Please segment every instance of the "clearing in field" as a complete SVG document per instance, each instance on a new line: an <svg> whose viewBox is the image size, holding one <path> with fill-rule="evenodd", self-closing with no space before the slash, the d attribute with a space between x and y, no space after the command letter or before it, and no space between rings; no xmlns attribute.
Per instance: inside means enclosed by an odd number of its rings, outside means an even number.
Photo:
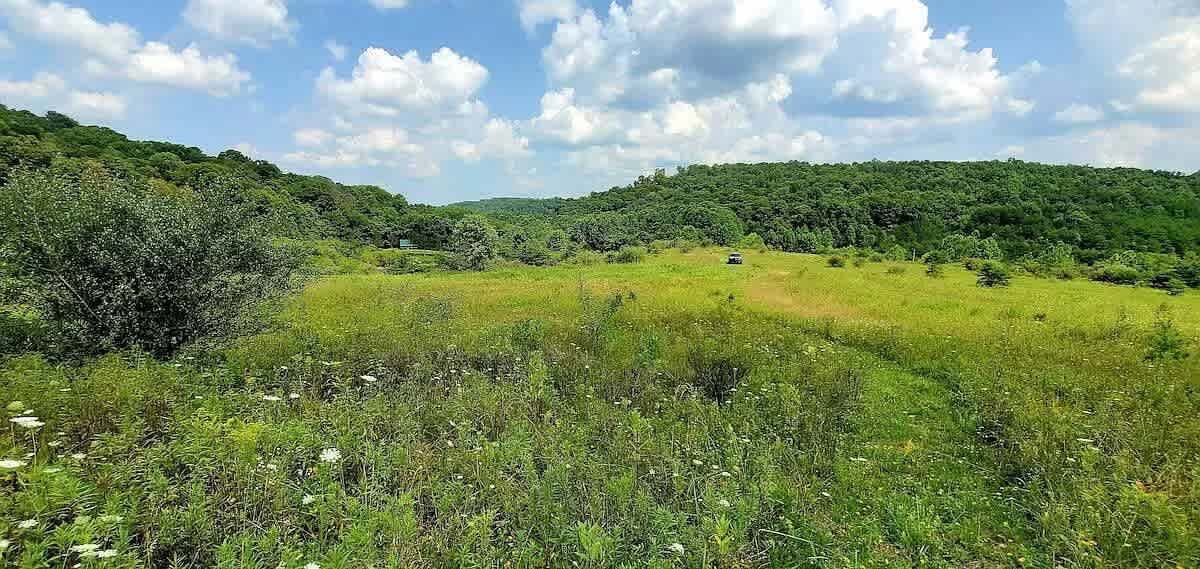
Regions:
<svg viewBox="0 0 1200 569"><path fill-rule="evenodd" d="M55 367L34 356L12 360L2 372L10 417L36 416L40 426L14 421L0 440L0 454L27 458L4 463L0 477L5 515L19 520L24 548L16 566L49 567L69 563L132 567L542 567L546 566L759 567L1191 567L1200 563L1198 367L1196 358L1179 359L1159 340L1167 331L1191 338L1200 333L1200 298L1084 282L1020 279L1009 289L976 288L973 274L951 268L943 278L928 278L921 265L890 262L832 269L819 256L747 253L745 265L727 265L723 250L668 251L639 264L506 269L483 273L332 277L314 283L282 307L269 328L217 351L182 354L171 363L113 356L80 369Z"/></svg>

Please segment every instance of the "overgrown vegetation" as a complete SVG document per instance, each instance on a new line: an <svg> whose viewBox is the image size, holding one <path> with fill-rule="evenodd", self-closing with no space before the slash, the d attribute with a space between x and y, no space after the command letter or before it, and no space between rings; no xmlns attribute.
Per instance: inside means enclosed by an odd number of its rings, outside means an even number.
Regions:
<svg viewBox="0 0 1200 569"><path fill-rule="evenodd" d="M189 341L227 329L252 303L286 290L296 259L271 245L264 227L219 180L186 195L161 191L89 171L78 176L17 172L0 189L0 262L22 287L18 300L39 310L60 347L79 353L91 354L136 347L157 355L168 355Z"/></svg>
<svg viewBox="0 0 1200 569"><path fill-rule="evenodd" d="M970 164L745 165L690 168L577 200L511 200L445 208L413 206L381 189L287 174L230 150L215 157L172 144L135 142L55 113L42 117L0 108L0 409L0 565L19 567L243 567L296 569L370 567L1200 567L1200 357L1200 296L1181 292L1198 285L1196 179L1164 173L998 163ZM744 265L725 264L731 246L747 252Z"/></svg>

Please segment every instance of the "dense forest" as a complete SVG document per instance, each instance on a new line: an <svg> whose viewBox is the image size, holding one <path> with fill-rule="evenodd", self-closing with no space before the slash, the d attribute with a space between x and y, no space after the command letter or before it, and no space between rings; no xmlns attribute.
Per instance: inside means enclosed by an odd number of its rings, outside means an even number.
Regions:
<svg viewBox="0 0 1200 569"><path fill-rule="evenodd" d="M813 252L825 248L855 247L885 250L895 245L925 253L938 248L949 234L973 234L995 238L1004 254L1011 259L1038 252L1059 241L1072 247L1079 259L1091 263L1124 251L1182 254L1200 249L1200 173L1192 175L1122 168L1104 169L1076 166L1053 166L1012 160L1001 162L875 162L819 165L800 162L686 167L673 176L661 171L629 185L577 199L524 200L504 199L457 204L485 213L547 215L576 219L589 217L627 226L640 241L697 233L728 245L743 232L760 234L768 246L784 250Z"/></svg>
<svg viewBox="0 0 1200 569"><path fill-rule="evenodd" d="M137 182L157 193L189 193L218 182L235 187L240 200L269 225L272 235L304 240L331 239L386 248L407 239L423 249L454 250L456 227L473 214L483 215L484 229L474 219L458 232L481 236L473 268L497 256L529 264L552 264L587 250L609 253L665 241L750 247L760 245L785 251L822 253L845 248L905 258L930 256L949 262L974 257L1000 260L1061 275L1074 272L1060 269L1068 265L1093 268L1089 277L1129 284L1169 278L1197 286L1195 253L1200 250L1200 175L1121 168L1046 165L1013 160L984 162L873 162L846 164L772 163L688 166L669 176L663 169L625 186L572 199L495 198L440 207L413 204L379 187L343 185L326 178L286 173L267 161L251 159L233 149L211 157L199 149L170 143L133 141L109 128L82 125L58 112L41 116L0 106L0 184L20 170L77 174L98 169L114 180Z"/></svg>

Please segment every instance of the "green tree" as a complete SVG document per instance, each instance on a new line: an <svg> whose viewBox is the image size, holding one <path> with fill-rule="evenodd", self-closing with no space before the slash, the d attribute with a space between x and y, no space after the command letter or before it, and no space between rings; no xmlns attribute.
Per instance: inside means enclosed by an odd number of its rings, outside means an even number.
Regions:
<svg viewBox="0 0 1200 569"><path fill-rule="evenodd" d="M479 271L486 269L489 263L497 256L499 239L496 230L482 215L469 215L460 220L454 227L451 239L451 248L458 266L465 269Z"/></svg>
<svg viewBox="0 0 1200 569"><path fill-rule="evenodd" d="M987 288L1008 287L1010 283L1010 278L1009 273L1006 267L1000 263L995 261L987 261L981 267L977 281L977 285Z"/></svg>
<svg viewBox="0 0 1200 569"><path fill-rule="evenodd" d="M114 349L140 348L162 356L197 338L226 330L241 312L260 299L284 289L296 261L271 245L263 222L244 208L229 185L205 186L192 195L165 194L91 170L77 177L21 172L0 189L0 260L16 277L33 286L32 296L63 345L78 353L96 353Z"/></svg>

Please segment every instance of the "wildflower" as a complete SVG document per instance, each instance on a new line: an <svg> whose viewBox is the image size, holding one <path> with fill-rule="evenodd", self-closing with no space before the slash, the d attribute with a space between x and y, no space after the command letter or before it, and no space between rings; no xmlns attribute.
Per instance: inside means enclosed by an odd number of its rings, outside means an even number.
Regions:
<svg viewBox="0 0 1200 569"><path fill-rule="evenodd" d="M281 398L277 396L271 395L263 395L263 400L271 402L276 402L281 401Z"/></svg>
<svg viewBox="0 0 1200 569"><path fill-rule="evenodd" d="M37 520L33 519L28 519L22 521L17 524L17 527L21 529L31 529L36 527L39 525Z"/></svg>
<svg viewBox="0 0 1200 569"><path fill-rule="evenodd" d="M719 475L722 477L727 477L725 478L732 477L732 475L730 472L726 471L722 471Z"/></svg>
<svg viewBox="0 0 1200 569"><path fill-rule="evenodd" d="M11 543L9 540L5 539L0 539L0 552L7 550L10 547Z"/></svg>
<svg viewBox="0 0 1200 569"><path fill-rule="evenodd" d="M94 552L99 550L100 546L96 544L92 544L82 544L70 547L70 551L77 553L87 553Z"/></svg>
<svg viewBox="0 0 1200 569"><path fill-rule="evenodd" d="M703 466L704 463L701 461L697 459L693 459L692 462L693 465L698 466Z"/></svg>
<svg viewBox="0 0 1200 569"><path fill-rule="evenodd" d="M47 446L51 448L56 448L62 445L62 441L52 441L48 443L47 442Z"/></svg>
<svg viewBox="0 0 1200 569"><path fill-rule="evenodd" d="M69 456L74 459L77 460L82 460L86 458L88 456L84 453L75 453Z"/></svg>
<svg viewBox="0 0 1200 569"><path fill-rule="evenodd" d="M685 549L683 545L677 542L670 544L668 549L676 554L681 556L685 554Z"/></svg>
<svg viewBox="0 0 1200 569"><path fill-rule="evenodd" d="M719 500L718 504L724 508L728 508L731 507L731 503L727 500L726 499L722 499L720 500Z"/></svg>
<svg viewBox="0 0 1200 569"><path fill-rule="evenodd" d="M361 375L360 378L368 383L374 383L378 381L378 378L375 377L370 375Z"/></svg>
<svg viewBox="0 0 1200 569"><path fill-rule="evenodd" d="M101 559L114 557L118 555L118 552L114 549L108 549L106 550L102 550L95 553L95 557Z"/></svg>
<svg viewBox="0 0 1200 569"><path fill-rule="evenodd" d="M304 569L321 569L320 565L318 563L314 562L308 562L304 567Z"/></svg>
<svg viewBox="0 0 1200 569"><path fill-rule="evenodd" d="M10 421L26 429L35 429L45 425L45 423L41 421L36 417L32 416L19 416L10 419Z"/></svg>
<svg viewBox="0 0 1200 569"><path fill-rule="evenodd" d="M320 454L320 461L332 464L337 462L341 459L342 455L340 450L336 448L326 448Z"/></svg>
<svg viewBox="0 0 1200 569"><path fill-rule="evenodd" d="M42 471L48 474L55 474L63 471L63 469L59 467L47 467Z"/></svg>
<svg viewBox="0 0 1200 569"><path fill-rule="evenodd" d="M317 500L314 496L306 494L302 498L302 505L309 505L315 502Z"/></svg>
<svg viewBox="0 0 1200 569"><path fill-rule="evenodd" d="M298 393L293 392L288 395L289 399L294 400L298 399L302 396Z"/></svg>
<svg viewBox="0 0 1200 569"><path fill-rule="evenodd" d="M0 460L0 470L14 470L21 467L26 466L27 462L16 460L9 460Z"/></svg>
<svg viewBox="0 0 1200 569"><path fill-rule="evenodd" d="M109 514L100 516L99 521L102 523L118 523L122 521L124 517L117 515L113 515Z"/></svg>

